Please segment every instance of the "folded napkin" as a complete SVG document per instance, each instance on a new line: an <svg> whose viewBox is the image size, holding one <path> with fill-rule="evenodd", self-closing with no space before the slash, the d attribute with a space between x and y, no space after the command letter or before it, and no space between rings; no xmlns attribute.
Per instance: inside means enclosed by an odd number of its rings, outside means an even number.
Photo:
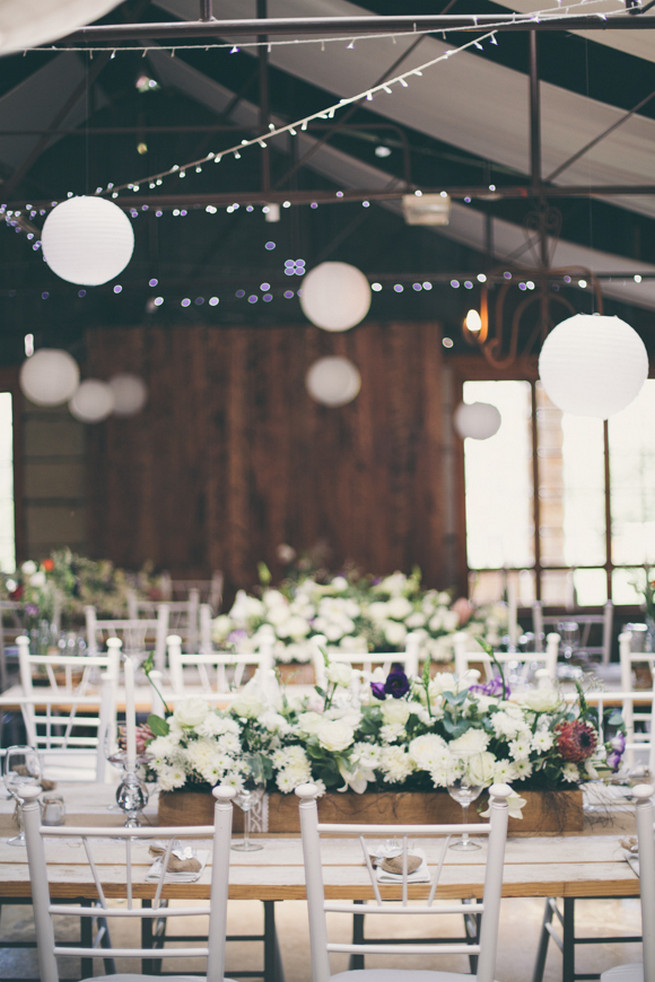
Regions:
<svg viewBox="0 0 655 982"><path fill-rule="evenodd" d="M194 882L200 878L209 857L209 850L202 850L196 851L188 846L173 849L169 856L166 872L165 879L174 882ZM163 847L154 844L150 846L150 854L158 857L150 868L146 877L149 880L159 880L161 875L165 852Z"/></svg>
<svg viewBox="0 0 655 982"><path fill-rule="evenodd" d="M638 848L638 841L635 835L621 838L620 843L624 851L624 855L626 860L635 874L638 876L640 875Z"/></svg>
<svg viewBox="0 0 655 982"><path fill-rule="evenodd" d="M401 853L376 857L376 876L379 883L398 883L403 881L403 857ZM411 883L422 882L430 882L430 876L422 849L407 853L407 882Z"/></svg>

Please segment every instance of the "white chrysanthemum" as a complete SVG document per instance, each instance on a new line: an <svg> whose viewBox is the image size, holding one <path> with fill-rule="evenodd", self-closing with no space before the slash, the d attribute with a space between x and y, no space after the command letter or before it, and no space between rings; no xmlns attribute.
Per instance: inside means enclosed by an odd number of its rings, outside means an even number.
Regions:
<svg viewBox="0 0 655 982"><path fill-rule="evenodd" d="M445 740L437 734L424 734L413 739L409 744L408 751L411 761L418 769L429 770L443 766L448 756L447 746Z"/></svg>
<svg viewBox="0 0 655 982"><path fill-rule="evenodd" d="M182 767L172 765L170 766L165 766L158 770L158 781L160 789L164 791L170 791L183 787L186 782L187 775Z"/></svg>
<svg viewBox="0 0 655 982"><path fill-rule="evenodd" d="M413 611L405 620L406 627L411 630L415 630L423 627L426 622L426 617L424 613L420 611Z"/></svg>
<svg viewBox="0 0 655 982"><path fill-rule="evenodd" d="M568 783L578 783L580 779L580 774L579 769L575 763L571 762L566 762L562 769L562 779Z"/></svg>
<svg viewBox="0 0 655 982"><path fill-rule="evenodd" d="M282 770L277 772L275 779L276 785L279 791L284 794L289 794L293 792L297 786L291 773L285 770Z"/></svg>
<svg viewBox="0 0 655 982"><path fill-rule="evenodd" d="M382 724L379 732L380 738L383 744L391 744L402 740L406 733L404 725L400 723Z"/></svg>
<svg viewBox="0 0 655 982"><path fill-rule="evenodd" d="M172 756L179 749L179 743L170 733L166 735L157 737L148 744L148 752L157 760Z"/></svg>
<svg viewBox="0 0 655 982"><path fill-rule="evenodd" d="M533 735L532 740L532 749L539 753L544 753L551 749L554 744L555 740L553 733L543 727L538 729Z"/></svg>
<svg viewBox="0 0 655 982"><path fill-rule="evenodd" d="M380 766L382 772L384 781L388 783L399 783L407 779L412 771L412 765L409 756L403 747L397 746L382 747Z"/></svg>
<svg viewBox="0 0 655 982"><path fill-rule="evenodd" d="M374 622L381 623L388 619L389 615L388 610L388 603L385 601L372 601L367 608L367 613L370 619Z"/></svg>
<svg viewBox="0 0 655 982"><path fill-rule="evenodd" d="M217 748L221 753L226 753L235 756L241 754L241 743L239 735L231 732L227 732L219 736L216 742Z"/></svg>
<svg viewBox="0 0 655 982"><path fill-rule="evenodd" d="M350 759L364 768L375 770L379 765L381 754L381 749L379 745L361 742L354 744L351 754Z"/></svg>
<svg viewBox="0 0 655 982"><path fill-rule="evenodd" d="M236 595L231 609L229 615L233 620L240 624L246 625L250 621L262 618L265 613L265 605L257 598L249 595L243 590L239 590Z"/></svg>
<svg viewBox="0 0 655 982"><path fill-rule="evenodd" d="M239 729L237 721L229 717L222 716L214 711L209 713L196 728L196 732L203 737L219 736L225 733L239 733Z"/></svg>
<svg viewBox="0 0 655 982"><path fill-rule="evenodd" d="M259 721L266 730L273 733L277 733L281 735L288 735L292 730L291 726L286 718L281 714L269 708L260 716Z"/></svg>
<svg viewBox="0 0 655 982"><path fill-rule="evenodd" d="M522 759L514 762L514 769L516 773L516 779L525 780L529 778L532 774L534 769L533 764L529 759Z"/></svg>
<svg viewBox="0 0 655 982"><path fill-rule="evenodd" d="M524 731L525 727L525 723L521 717L517 718L513 713L504 710L494 713L491 717L491 724L494 731L499 738L510 739L517 737L520 732Z"/></svg>
<svg viewBox="0 0 655 982"><path fill-rule="evenodd" d="M508 783L514 780L519 776L516 764L506 759L496 760L493 769L493 774L492 783Z"/></svg>
<svg viewBox="0 0 655 982"><path fill-rule="evenodd" d="M509 742L509 750L511 757L515 760L528 759L532 748L530 734L523 733L516 739Z"/></svg>

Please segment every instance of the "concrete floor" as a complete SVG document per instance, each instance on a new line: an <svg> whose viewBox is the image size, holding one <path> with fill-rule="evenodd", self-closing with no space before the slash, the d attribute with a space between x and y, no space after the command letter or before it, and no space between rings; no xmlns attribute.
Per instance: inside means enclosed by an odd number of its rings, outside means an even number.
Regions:
<svg viewBox="0 0 655 982"><path fill-rule="evenodd" d="M509 899L502 902L499 953L496 976L499 982L531 982L544 905L541 900ZM311 982L305 903L298 901L277 904L276 921L286 982ZM639 903L635 900L601 900L576 902L576 928L578 933L599 937L603 934L640 933ZM576 959L576 972L599 973L612 965L640 960L640 946L636 944L605 944L580 946ZM0 941L0 980L38 978L35 951L2 948ZM258 943L234 942L227 945L226 974L262 970L262 945ZM262 908L257 901L238 901L230 904L228 933L250 933L261 930ZM4 907L0 916L0 938L34 938L30 906ZM543 982L572 982L562 979L561 954L551 940ZM462 972L468 971L466 958L454 955L447 963L428 965L425 960L412 959L412 967L436 967ZM183 968L170 962L165 970L190 972L203 969L185 960ZM69 978L79 978L78 962L71 961L64 974ZM367 968L380 964L372 957L367 960ZM347 966L335 960L334 971L341 970ZM461 921L452 924L453 933L461 930ZM102 975L102 964L99 960L94 971ZM348 932L348 921L343 921L344 937Z"/></svg>

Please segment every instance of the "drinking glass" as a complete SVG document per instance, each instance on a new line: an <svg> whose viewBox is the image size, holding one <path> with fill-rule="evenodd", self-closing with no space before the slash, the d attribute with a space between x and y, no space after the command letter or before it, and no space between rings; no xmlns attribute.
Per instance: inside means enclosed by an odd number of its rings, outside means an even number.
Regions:
<svg viewBox="0 0 655 982"><path fill-rule="evenodd" d="M244 838L233 843L232 848L239 851L253 851L263 849L262 843L250 840L251 818L251 809L262 800L265 789L265 779L261 762L256 755L246 755L243 762L242 777L242 783L234 798L234 802L244 812Z"/></svg>
<svg viewBox="0 0 655 982"><path fill-rule="evenodd" d="M451 797L460 804L463 810L463 821L466 825L469 804L478 798L485 785L482 779L482 765L481 754L462 754L455 757L452 763L452 768L447 790ZM468 832L463 832L461 838L452 841L449 847L453 849L471 851L481 848L480 844L470 838Z"/></svg>
<svg viewBox="0 0 655 982"><path fill-rule="evenodd" d="M558 623L557 628L562 644L564 658L568 661L570 660L579 643L580 637L580 633L579 624L575 621L566 620Z"/></svg>
<svg viewBox="0 0 655 982"><path fill-rule="evenodd" d="M6 751L4 763L4 781L6 789L18 803L20 799L20 785L29 785L33 786L40 785L41 775L41 766L38 752L32 747L25 745L15 745L9 747ZM19 819L20 830L17 835L7 840L9 845L23 845L25 841L25 834Z"/></svg>

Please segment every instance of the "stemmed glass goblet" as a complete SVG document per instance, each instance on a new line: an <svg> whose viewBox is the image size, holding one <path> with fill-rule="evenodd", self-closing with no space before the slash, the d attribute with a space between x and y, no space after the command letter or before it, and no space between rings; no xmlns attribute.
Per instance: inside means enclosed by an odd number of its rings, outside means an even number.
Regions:
<svg viewBox="0 0 655 982"><path fill-rule="evenodd" d="M250 758L245 762L242 783L233 800L244 813L244 832L242 840L238 840L232 844L232 849L240 851L254 851L264 848L261 843L251 840L250 836L251 824L251 809L262 800L265 789L265 782L261 762L255 758Z"/></svg>
<svg viewBox="0 0 655 982"><path fill-rule="evenodd" d="M17 803L21 800L20 791L21 786L28 785L35 786L40 785L41 777L41 766L38 751L27 745L13 745L6 749L4 764L4 782L7 790ZM5 841L11 845L23 845L26 840L19 813L19 834Z"/></svg>
<svg viewBox="0 0 655 982"><path fill-rule="evenodd" d="M463 821L466 825L469 804L477 799L485 786L483 777L481 753L461 753L454 758L451 764L452 768L447 787L448 792L453 799L460 804L463 810ZM471 851L481 848L480 844L470 838L468 832L464 831L461 837L451 842L449 847L453 849Z"/></svg>

